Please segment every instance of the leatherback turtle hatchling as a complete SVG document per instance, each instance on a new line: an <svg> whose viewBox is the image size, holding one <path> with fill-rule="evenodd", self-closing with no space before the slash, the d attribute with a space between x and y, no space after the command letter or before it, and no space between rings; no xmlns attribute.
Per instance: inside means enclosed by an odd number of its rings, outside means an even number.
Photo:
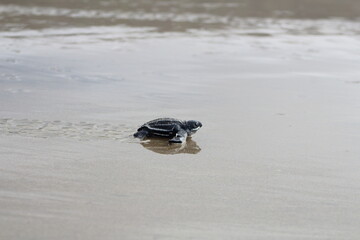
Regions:
<svg viewBox="0 0 360 240"><path fill-rule="evenodd" d="M146 123L141 126L134 135L134 137L142 139L146 137L158 136L159 137L166 137L170 138L169 143L183 143L187 137L193 134L202 127L202 123L196 120L192 120L184 121L172 118L159 118L154 120L153 120Z"/></svg>

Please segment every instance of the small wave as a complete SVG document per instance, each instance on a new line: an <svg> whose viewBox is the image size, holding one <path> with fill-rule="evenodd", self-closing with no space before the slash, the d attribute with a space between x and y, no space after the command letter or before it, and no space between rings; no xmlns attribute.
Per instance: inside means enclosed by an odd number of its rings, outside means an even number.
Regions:
<svg viewBox="0 0 360 240"><path fill-rule="evenodd" d="M261 36L265 35L270 36L276 34L303 35L322 35L345 34L356 35L360 34L358 18L348 18L335 15L324 18L301 18L282 16L284 17L273 17L272 15L256 16L251 16L234 13L230 15L207 11L198 12L190 10L194 7L190 4L186 10L178 11L150 11L121 8L107 9L83 9L61 8L38 6L0 5L0 14L4 15L4 21L9 22L2 27L4 31L14 35L13 17L20 18L25 16L28 23L26 29L19 27L20 32L27 30L36 30L36 33L45 34L42 32L38 32L39 27L47 29L46 33L52 29L60 29L60 35L65 28L87 29L90 27L103 26L114 26L109 33L116 34L119 30L119 25L125 25L130 27L146 29L150 32L157 29L163 32L172 31L201 30L207 29L212 30L230 30L247 35L255 33ZM79 34L95 34L103 37L104 32L98 32L99 28L96 28L94 32L84 33ZM200 5L206 9L211 8L219 8L219 5ZM59 18L63 19L61 25L57 25L53 20ZM39 18L45 22L49 22L49 25L45 24L39 25ZM87 19L91 19L91 21L84 21ZM273 14L280 14L275 11ZM227 7L231 8L231 4Z"/></svg>

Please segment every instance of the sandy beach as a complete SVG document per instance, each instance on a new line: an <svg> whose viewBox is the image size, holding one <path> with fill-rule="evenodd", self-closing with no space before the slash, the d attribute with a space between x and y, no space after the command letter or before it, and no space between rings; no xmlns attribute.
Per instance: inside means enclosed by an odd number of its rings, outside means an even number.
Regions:
<svg viewBox="0 0 360 240"><path fill-rule="evenodd" d="M357 240L360 235L360 71L360 4L356 1L267 1L191 1L100 1L90 0L86 3L66 1L4 1L0 5L0 239L121 239L128 240L179 239L262 239L267 240L340 239ZM153 139L142 142L131 136L142 123L159 117L200 120L204 126L184 145L168 145L166 140Z"/></svg>

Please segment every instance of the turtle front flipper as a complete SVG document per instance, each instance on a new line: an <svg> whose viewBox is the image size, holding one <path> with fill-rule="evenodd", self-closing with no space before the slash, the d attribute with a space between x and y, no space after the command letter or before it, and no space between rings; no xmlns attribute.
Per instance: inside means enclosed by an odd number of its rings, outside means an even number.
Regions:
<svg viewBox="0 0 360 240"><path fill-rule="evenodd" d="M149 131L146 129L139 129L138 132L137 132L132 135L136 138L143 139L149 135Z"/></svg>
<svg viewBox="0 0 360 240"><path fill-rule="evenodd" d="M173 138L168 141L171 143L181 143L185 142L188 135L186 131L182 129L180 129Z"/></svg>

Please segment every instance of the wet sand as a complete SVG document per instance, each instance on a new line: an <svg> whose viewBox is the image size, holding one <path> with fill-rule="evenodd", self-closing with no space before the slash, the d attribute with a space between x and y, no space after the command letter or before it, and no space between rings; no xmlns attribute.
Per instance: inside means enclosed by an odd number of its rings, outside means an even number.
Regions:
<svg viewBox="0 0 360 240"><path fill-rule="evenodd" d="M181 4L175 1L130 2L90 1L87 5L65 1L45 3L34 1L30 4L18 1L0 4L0 45L0 213L0 239L285 239L357 239L360 234L360 123L360 40L356 18L359 14L357 1L318 1L311 6L305 1L277 1L265 6L261 1L207 2ZM162 116L201 120L204 126L183 146L169 145L160 139L142 142L130 137L143 122Z"/></svg>

